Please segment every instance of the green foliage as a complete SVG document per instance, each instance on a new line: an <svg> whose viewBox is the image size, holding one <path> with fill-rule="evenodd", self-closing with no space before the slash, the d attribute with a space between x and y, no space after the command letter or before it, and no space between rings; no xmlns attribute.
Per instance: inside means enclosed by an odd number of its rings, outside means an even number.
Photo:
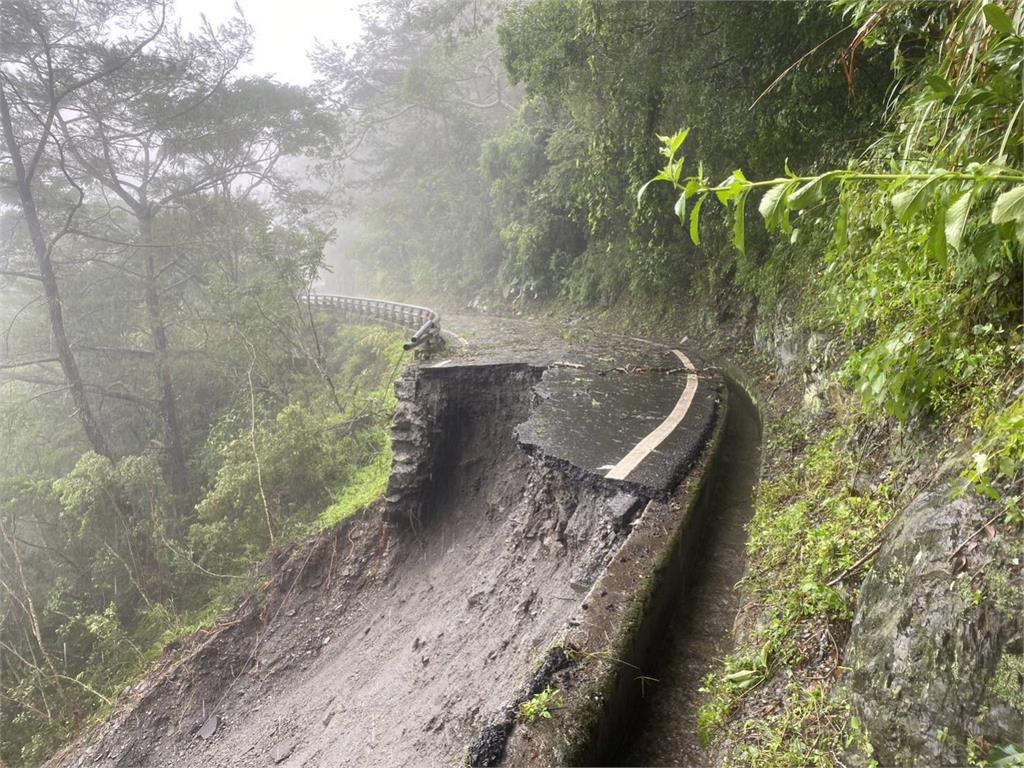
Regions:
<svg viewBox="0 0 1024 768"><path fill-rule="evenodd" d="M762 621L741 650L726 659L721 669L706 678L702 690L710 696L697 717L702 737L707 740L722 726L741 700L771 678L778 667L799 661L797 637L810 622L850 620L856 592L838 578L868 554L895 509L892 489L881 485L864 495L850 487L859 465L848 446L854 428L841 426L808 447L802 459L788 472L761 485L748 539L749 570L740 585L748 596L759 604ZM742 750L744 764L793 765L791 749L802 749L807 743L792 738L803 717L846 720L844 705L827 702L823 691L796 685L786 690L790 704L757 734L745 734L756 747ZM822 731L833 740L844 731L822 726ZM819 760L826 759L830 743L822 741ZM808 711L797 713L806 704Z"/></svg>
<svg viewBox="0 0 1024 768"><path fill-rule="evenodd" d="M214 448L221 462L211 489L196 507L196 522L190 527L190 538L196 549L197 561L203 566L220 570L226 563L236 560L250 562L259 558L270 544L269 524L275 532L307 522L327 504L329 487L340 482L339 469L343 467L344 448L325 431L321 416L298 404L289 404L278 413L272 422L259 426L255 433L256 448L252 443L252 435L243 433ZM264 494L268 507L264 510Z"/></svg>
<svg viewBox="0 0 1024 768"><path fill-rule="evenodd" d="M562 208L586 225L586 249L574 262L569 282L574 300L608 305L628 294L643 300L677 300L731 282L734 269L747 270L751 264L708 259L677 234L671 220L639 207L631 190L650 177L652 136L671 127L675 115L688 114L695 125L709 127L690 136L710 175L742 163L753 169L765 169L789 156L820 154L836 137L861 131L866 107L876 95L868 91L852 106L839 88L838 72L811 68L807 78L792 81L760 102L770 112L774 128L770 134L749 117L749 109L767 82L777 75L780 61L792 61L829 35L833 20L818 7L777 4L738 7L727 4L580 3L575 7L555 2L530 4L507 15L501 31L511 72L525 81L530 93L543 97L555 116L576 141L561 147L548 144L553 188L564 190ZM740 224L731 234L712 227L703 238L713 251L729 239L749 241ZM698 197L687 212L678 204L673 213L698 220L703 203ZM663 173L677 178L683 164L676 162ZM565 149L573 151L574 165L563 160Z"/></svg>
<svg viewBox="0 0 1024 768"><path fill-rule="evenodd" d="M228 411L214 429L207 452L214 483L196 508L189 537L198 563L215 572L237 573L262 558L274 535L289 540L306 531L314 520L325 526L355 511L355 503L372 501L390 470L390 441L387 426L396 403L391 383L403 357L402 334L382 329L354 329L349 326L332 338L332 353L339 371L335 386L345 399L340 413L323 391L315 387L313 396L287 404L271 418L263 418L253 431L247 415L238 408ZM272 413L272 407L265 403L256 410Z"/></svg>
<svg viewBox="0 0 1024 768"><path fill-rule="evenodd" d="M838 751L847 746L842 740L837 744L836 734L844 732L850 717L850 705L832 698L827 687L819 683L808 684L791 683L785 687L780 705L776 710L762 718L749 720L744 729L744 744L730 755L731 765L759 768L793 768L797 767L831 768L837 764Z"/></svg>
<svg viewBox="0 0 1024 768"><path fill-rule="evenodd" d="M38 762L68 738L85 719L100 715L170 642L216 620L248 585L251 565L265 557L270 544L259 474L279 545L328 526L371 502L382 492L390 470L389 420L396 403L392 382L404 358L404 335L389 329L346 326L322 338L329 350L327 362L341 409L315 370L295 378L286 398L258 380L254 425L245 378L210 428L195 469L210 479L192 513L181 517L165 485L157 451L126 456L116 461L87 452L57 480L24 476L0 478L0 532L15 532L22 543L15 552L13 537L0 543L3 568L17 573L15 555L21 559L25 582L16 585L32 596L43 635L45 652L3 634L5 661L2 758L16 764ZM47 654L60 674L56 677L39 656ZM22 621L30 619L19 610L7 615ZM269 366L274 357L260 357Z"/></svg>
<svg viewBox="0 0 1024 768"><path fill-rule="evenodd" d="M368 506L382 496L386 490L391 471L392 461L392 453L389 440L385 439L385 447L371 463L356 471L349 482L345 485L339 497L319 515L315 523L316 530L330 528Z"/></svg>
<svg viewBox="0 0 1024 768"><path fill-rule="evenodd" d="M750 592L765 600L779 622L790 623L812 616L826 616L837 619L850 618L852 596L840 587L830 586L829 582L859 559L870 548L877 532L894 512L890 489L881 486L865 497L851 489L849 485L856 471L855 459L844 446L851 436L847 428L838 428L810 448L800 466L791 473L761 487L747 548L753 564L743 583Z"/></svg>
<svg viewBox="0 0 1024 768"><path fill-rule="evenodd" d="M519 710L521 719L525 722L532 723L540 719L552 719L553 715L552 711L563 707L561 691L548 685L544 690L522 703Z"/></svg>
<svg viewBox="0 0 1024 768"><path fill-rule="evenodd" d="M992 499L1001 500L1007 510L1007 522L1024 524L1023 501L1020 493L1021 481L1024 474L1024 396L1018 394L1006 408L996 408L981 425L982 438L977 444L970 463L963 474L977 492ZM1016 489L1016 493L1009 492L1005 489Z"/></svg>
<svg viewBox="0 0 1024 768"><path fill-rule="evenodd" d="M678 195L673 211L685 226L688 199L697 198L689 220L689 234L694 245L700 245L700 213L704 200L713 193L721 204L732 209L734 247L745 255L746 200L751 192L761 192L758 209L769 232L778 231L788 234L795 232L791 219L792 213L820 207L831 197L837 197L842 209L836 228L838 246L847 248L850 207L844 193L849 186L870 183L882 187L899 222L906 225L921 213L934 209L925 243L932 262L945 267L949 247L960 248L973 202L992 190L1014 185L994 199L989 218L992 225L1010 224L1016 239L1024 242L1024 174L1009 166L972 162L964 172L935 169L887 173L852 170L834 170L811 176L800 176L788 169L786 176L760 181L749 181L739 168L718 184L713 184L700 167L696 176L682 177L685 158L677 155L689 133L688 128L669 136L659 136L667 162L663 169L638 189L638 204L652 182L669 182Z"/></svg>
<svg viewBox="0 0 1024 768"><path fill-rule="evenodd" d="M989 388L1005 395L1007 374L1021 366L1021 276L1024 271L1024 131L1016 130L1024 105L1019 86L1024 58L1024 41L1003 9L974 2L949 21L950 45L923 66L904 96L900 119L911 128L900 146L893 140L880 141L867 159L846 169L801 176L788 169L785 176L752 182L738 169L716 184L700 166L694 176L684 176L682 151L689 130L660 137L666 164L652 180L670 184L678 196L674 211L681 216L691 202L689 225L692 242L700 244L701 205L711 193L733 212L733 244L742 254L746 244L746 200L751 193L761 193L758 208L768 231L796 237L801 226L834 231L822 265L820 294L807 299L818 306L814 319L844 333L856 349L845 366L848 379L869 404L902 420L922 414L950 417L979 405L974 394ZM833 222L824 211L839 211Z"/></svg>
<svg viewBox="0 0 1024 768"><path fill-rule="evenodd" d="M1014 745L998 745L991 750L984 764L993 768L1021 768L1024 764L1024 749Z"/></svg>

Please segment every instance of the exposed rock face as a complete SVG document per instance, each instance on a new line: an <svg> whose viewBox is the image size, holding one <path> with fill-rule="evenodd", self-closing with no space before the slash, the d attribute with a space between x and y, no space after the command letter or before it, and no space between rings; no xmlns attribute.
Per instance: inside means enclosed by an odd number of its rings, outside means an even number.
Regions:
<svg viewBox="0 0 1024 768"><path fill-rule="evenodd" d="M496 413L508 411L522 415L513 419L513 423L528 413L533 396L532 385L540 379L542 368L518 363L495 365L424 369L410 366L396 384L398 405L392 421L391 432L394 459L386 497L387 511L392 520L419 523L425 507L430 505L438 490L435 476L454 448L452 436L462 436L469 424L489 424L491 431L486 441L492 443L511 438L500 430L509 425L492 417Z"/></svg>
<svg viewBox="0 0 1024 768"><path fill-rule="evenodd" d="M1024 730L1021 606L1024 601L1021 556L1024 544L1018 528L983 527L995 512L975 498L951 499L949 486L919 495L894 523L862 588L845 664L853 669L850 680L854 705L874 751L873 757L882 765L917 766L967 765L969 750L981 752L994 745L1020 744Z"/></svg>
<svg viewBox="0 0 1024 768"><path fill-rule="evenodd" d="M828 411L828 389L834 385L836 364L839 357L840 340L819 332L802 330L789 318L775 318L756 327L754 334L755 348L773 360L779 373L784 376L800 375L804 383L802 410L806 414L815 418Z"/></svg>

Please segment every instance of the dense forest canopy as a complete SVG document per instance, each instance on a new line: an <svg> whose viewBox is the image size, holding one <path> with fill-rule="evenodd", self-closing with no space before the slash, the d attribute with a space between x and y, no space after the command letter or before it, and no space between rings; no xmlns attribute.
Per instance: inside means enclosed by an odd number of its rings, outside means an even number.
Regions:
<svg viewBox="0 0 1024 768"><path fill-rule="evenodd" d="M0 212L3 248L0 258L0 661L3 667L0 760L14 764L41 761L105 706L170 642L228 608L271 548L333 523L380 490L391 459L386 429L402 347L389 331L323 326L303 298L318 281L368 295L525 309L559 305L615 314L625 323L680 322L696 329L784 319L841 339L839 375L873 419L946 430L972 445L963 475L1020 523L1019 486L1024 465L1021 314L1024 241L1024 5L1008 2L609 2L594 0L371 0L362 7L363 35L354 47L320 46L310 52L317 82L303 88L239 72L254 44L244 16L184 32L169 0L0 0Z"/></svg>
<svg viewBox="0 0 1024 768"><path fill-rule="evenodd" d="M240 15L225 25L184 33L163 3L38 3L3 2L0 119L4 135L2 297L2 473L0 487L3 612L3 761L37 761L116 694L168 641L227 606L269 547L315 527L362 482L379 485L390 394L400 344L391 332L340 330L327 343L303 297L319 271L327 232L320 223L318 196L283 170L289 157L314 157L337 139L343 122L303 89L236 73L251 48L250 30Z"/></svg>

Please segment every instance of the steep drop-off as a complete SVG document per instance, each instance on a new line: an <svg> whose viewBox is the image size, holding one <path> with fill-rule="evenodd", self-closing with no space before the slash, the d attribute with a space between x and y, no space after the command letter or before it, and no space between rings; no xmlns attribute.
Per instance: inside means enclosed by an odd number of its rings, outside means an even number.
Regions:
<svg viewBox="0 0 1024 768"><path fill-rule="evenodd" d="M279 562L265 591L249 599L230 619L190 640L126 697L117 714L91 738L92 746L61 764L116 766L248 765L289 760L289 764L365 766L460 762L469 743L507 708L629 530L629 522L646 501L609 485L567 476L523 452L514 441L514 426L528 414L540 368L514 364L412 370L399 385L401 403L395 423L395 470L386 500Z"/></svg>

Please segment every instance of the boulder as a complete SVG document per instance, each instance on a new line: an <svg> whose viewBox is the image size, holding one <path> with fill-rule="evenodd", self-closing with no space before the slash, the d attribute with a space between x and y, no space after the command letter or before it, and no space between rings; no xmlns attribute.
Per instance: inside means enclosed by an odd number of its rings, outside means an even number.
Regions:
<svg viewBox="0 0 1024 768"><path fill-rule="evenodd" d="M1024 696L1021 691L1024 656L1021 617L1024 588L1021 567L1024 539L1018 526L984 525L996 514L991 505L972 495L953 499L949 485L918 495L893 523L860 592L845 663L852 671L848 679L854 708L879 765L920 766L964 765L992 747L1020 744L1024 730Z"/></svg>

